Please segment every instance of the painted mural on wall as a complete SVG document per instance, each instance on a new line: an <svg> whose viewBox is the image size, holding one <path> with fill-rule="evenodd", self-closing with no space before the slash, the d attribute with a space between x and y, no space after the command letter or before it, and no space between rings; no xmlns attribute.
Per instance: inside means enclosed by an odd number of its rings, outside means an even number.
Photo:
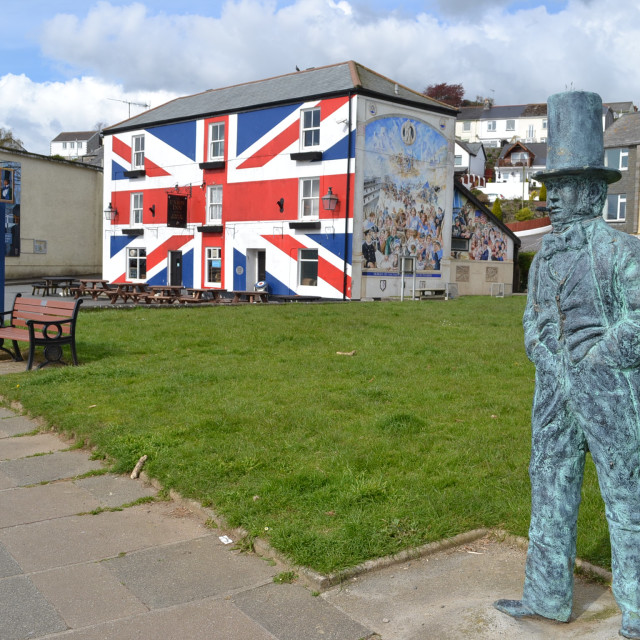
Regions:
<svg viewBox="0 0 640 640"><path fill-rule="evenodd" d="M472 260L503 261L507 259L508 242L506 234L496 225L490 219L485 213L480 210L460 192L455 191L454 196L452 235L452 258L462 260Z"/></svg>
<svg viewBox="0 0 640 640"><path fill-rule="evenodd" d="M442 134L423 122L405 117L389 117L371 121L366 125L364 164L364 177L363 266L364 272L398 272L399 257L405 255L416 256L417 271L439 270L443 254L442 228L444 216L448 141Z"/></svg>
<svg viewBox="0 0 640 640"><path fill-rule="evenodd" d="M10 257L18 257L20 254L20 211L21 189L21 164L14 162L0 162L0 183L1 187L0 196L0 215L4 216L5 226L5 256Z"/></svg>

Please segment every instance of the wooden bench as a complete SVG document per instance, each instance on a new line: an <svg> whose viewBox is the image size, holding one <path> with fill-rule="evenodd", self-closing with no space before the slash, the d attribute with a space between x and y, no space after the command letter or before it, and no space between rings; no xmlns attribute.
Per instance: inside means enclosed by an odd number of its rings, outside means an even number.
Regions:
<svg viewBox="0 0 640 640"><path fill-rule="evenodd" d="M45 360L38 365L38 369L52 363L67 364L62 359L64 345L69 345L74 366L78 364L75 340L75 327L81 299L74 301L62 301L58 299L28 298L17 294L11 311L2 313L2 325L0 329L0 349L10 355L14 361L24 361L18 343L20 341L29 343L27 370L31 370L34 362L36 346L43 346ZM13 342L14 352L4 346L5 339Z"/></svg>
<svg viewBox="0 0 640 640"><path fill-rule="evenodd" d="M442 300L446 298L446 288L416 288L415 293L417 298L423 300L430 299L434 300L438 299Z"/></svg>

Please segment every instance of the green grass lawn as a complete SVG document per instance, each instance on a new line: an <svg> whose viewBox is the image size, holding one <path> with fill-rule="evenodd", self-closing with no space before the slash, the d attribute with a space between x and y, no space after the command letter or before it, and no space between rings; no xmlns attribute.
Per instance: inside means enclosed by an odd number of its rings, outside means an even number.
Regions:
<svg viewBox="0 0 640 640"><path fill-rule="evenodd" d="M445 302L255 305L165 309L81 310L78 326L78 353L82 365L0 377L0 392L7 401L19 400L29 413L96 446L121 472L130 471L143 453L150 456L145 470L162 484L215 509L233 526L242 526L255 536L262 536L293 561L325 573L482 526L501 527L517 535L527 535L530 506L528 464L534 369L524 353L521 321L525 298L468 297ZM609 565L608 535L593 465L588 463L579 527L578 556L600 565ZM336 354L356 350L353 356Z"/></svg>

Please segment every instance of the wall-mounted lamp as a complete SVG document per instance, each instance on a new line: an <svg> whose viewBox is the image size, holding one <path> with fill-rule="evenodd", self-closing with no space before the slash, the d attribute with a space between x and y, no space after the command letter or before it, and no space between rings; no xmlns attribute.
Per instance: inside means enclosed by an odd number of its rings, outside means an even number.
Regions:
<svg viewBox="0 0 640 640"><path fill-rule="evenodd" d="M284 198L281 197L276 203L279 207L279 209L281 213L284 211Z"/></svg>
<svg viewBox="0 0 640 640"><path fill-rule="evenodd" d="M104 210L104 214L105 220L108 220L113 221L117 215L118 214L117 209L116 209L112 207L111 201L108 205L107 209Z"/></svg>
<svg viewBox="0 0 640 640"><path fill-rule="evenodd" d="M152 217L155 217L155 210L156 212L155 204L149 207L149 211L151 212Z"/></svg>
<svg viewBox="0 0 640 640"><path fill-rule="evenodd" d="M330 186L326 195L322 197L323 209L329 211L334 211L338 202L338 197L332 192L332 188Z"/></svg>

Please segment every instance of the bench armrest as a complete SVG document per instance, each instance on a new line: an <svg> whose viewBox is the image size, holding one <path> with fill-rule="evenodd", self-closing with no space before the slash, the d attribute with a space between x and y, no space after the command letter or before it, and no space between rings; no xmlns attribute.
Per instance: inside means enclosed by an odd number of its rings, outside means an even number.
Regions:
<svg viewBox="0 0 640 640"><path fill-rule="evenodd" d="M63 332L63 325L74 323L74 318L62 318L64 319L47 321L43 320L35 320L31 319L26 321L27 326L30 334L30 338L36 337L35 336L36 331L41 332L44 339L54 341L66 336ZM54 327L54 333L50 333L50 327Z"/></svg>

